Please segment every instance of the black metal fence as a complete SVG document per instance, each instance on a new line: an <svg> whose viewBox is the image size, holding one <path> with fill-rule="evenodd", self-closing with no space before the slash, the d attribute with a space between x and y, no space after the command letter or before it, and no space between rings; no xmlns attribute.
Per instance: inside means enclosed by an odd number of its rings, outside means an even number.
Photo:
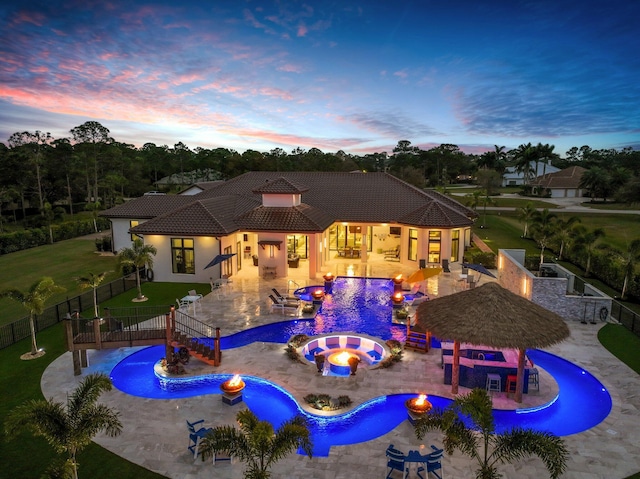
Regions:
<svg viewBox="0 0 640 479"><path fill-rule="evenodd" d="M68 314L72 314L76 311L92 310L93 306L93 290L91 289L79 295L59 303L46 309L41 315L37 315L34 319L34 324L36 333L54 325L60 322L66 318ZM0 326L0 350L8 347L30 336L31 335L29 321L29 317L27 316L12 323ZM135 275L128 275L98 287L97 292L98 304L136 287Z"/></svg>
<svg viewBox="0 0 640 479"><path fill-rule="evenodd" d="M612 306L611 317L619 322L630 331L640 337L640 315L616 301L612 301Z"/></svg>

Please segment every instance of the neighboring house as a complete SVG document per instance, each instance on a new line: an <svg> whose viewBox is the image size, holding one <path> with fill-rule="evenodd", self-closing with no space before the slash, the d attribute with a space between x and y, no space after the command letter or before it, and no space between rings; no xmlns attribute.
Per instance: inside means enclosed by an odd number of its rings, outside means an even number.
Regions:
<svg viewBox="0 0 640 479"><path fill-rule="evenodd" d="M134 234L158 249L154 264L154 278L158 281L185 282L207 282L209 278L235 274L244 267L253 267L254 261L259 265L256 274L272 273L286 277L289 267L307 268L309 278L316 278L334 258L345 257L365 263L372 257L383 260L381 252L398 247L400 252L396 259L407 265L438 264L462 261L465 247L470 244L470 229L476 216L476 212L433 190L421 190L386 173L250 172L205 189L196 195L145 196L102 212L112 223L113 244L116 250L130 246ZM213 267L206 267L218 255L233 255ZM293 263L290 258L301 258Z"/></svg>
<svg viewBox="0 0 640 479"><path fill-rule="evenodd" d="M178 194L183 195L195 195L202 192L206 190L214 187L224 182L223 180L217 180L215 181L199 182L189 186L178 193Z"/></svg>
<svg viewBox="0 0 640 479"><path fill-rule="evenodd" d="M523 172L517 172L515 166L507 166L503 175L502 186L521 186L525 184L525 181ZM551 165L551 159L547 162L542 161L538 162L537 172L536 169L536 165L535 161L530 162L530 168L532 172L532 176L536 178L543 175L560 171L560 169Z"/></svg>
<svg viewBox="0 0 640 479"><path fill-rule="evenodd" d="M579 187L582 176L586 169L579 166L574 166L552 173L550 173L537 178L531 185L533 194L544 194L547 189L550 193L552 198L571 198L584 196L584 191Z"/></svg>

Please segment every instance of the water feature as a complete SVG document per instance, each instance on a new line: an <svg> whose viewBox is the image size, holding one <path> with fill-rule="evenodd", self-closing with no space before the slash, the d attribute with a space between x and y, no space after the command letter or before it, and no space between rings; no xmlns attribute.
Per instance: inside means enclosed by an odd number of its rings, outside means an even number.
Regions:
<svg viewBox="0 0 640 479"><path fill-rule="evenodd" d="M406 328L392 325L390 299L393 289L390 280L347 278L339 278L335 280L333 296L323 304L321 320L297 320L266 325L222 338L222 349L238 347L257 341L285 343L294 334L314 335L342 331L351 331L382 338L403 340ZM243 376L246 385L243 395L246 405L261 419L270 421L276 427L296 414L302 414L308 418L314 444L314 456L327 456L331 446L353 444L371 440L392 430L408 417L404 402L416 394L393 394L373 398L344 414L328 417L321 417L305 412L287 391L268 381L257 377ZM590 373L558 356L538 350L529 350L528 355L536 364L554 377L559 387L559 394L549 403L535 408L495 411L496 426L499 432L517 426L550 432L560 436L578 433L594 427L607 417L611 409L611 398L604 386ZM146 398L171 399L208 394L220 394L220 384L231 378L231 374L217 374L186 378L159 379L154 373L154 364L165 354L162 346L154 346L137 352L124 359L110 372L114 386L125 393ZM451 400L430 394L427 399L436 407L445 407Z"/></svg>

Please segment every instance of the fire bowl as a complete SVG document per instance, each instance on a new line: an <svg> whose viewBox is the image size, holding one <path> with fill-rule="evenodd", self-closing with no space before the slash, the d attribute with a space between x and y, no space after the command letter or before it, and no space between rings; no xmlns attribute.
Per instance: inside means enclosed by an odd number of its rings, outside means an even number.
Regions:
<svg viewBox="0 0 640 479"><path fill-rule="evenodd" d="M226 394L231 395L240 393L245 387L245 383L239 378L233 378L224 382L220 385L220 389Z"/></svg>
<svg viewBox="0 0 640 479"><path fill-rule="evenodd" d="M412 398L405 401L405 407L412 413L417 415L426 413L432 409L432 404L426 400L426 396L422 397Z"/></svg>

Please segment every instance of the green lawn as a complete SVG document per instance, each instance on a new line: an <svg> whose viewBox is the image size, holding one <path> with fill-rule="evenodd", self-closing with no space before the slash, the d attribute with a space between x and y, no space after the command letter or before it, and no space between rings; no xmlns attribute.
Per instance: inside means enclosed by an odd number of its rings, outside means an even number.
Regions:
<svg viewBox="0 0 640 479"><path fill-rule="evenodd" d="M99 305L101 309L106 307L111 308L121 308L172 305L176 305L176 299L186 296L189 290L194 289L200 294L205 295L211 292L211 288L209 284L193 283L176 283L154 282L142 283L142 288L143 294L149 299L141 303L131 301L137 296L137 289L132 289L107 301L103 302Z"/></svg>
<svg viewBox="0 0 640 479"><path fill-rule="evenodd" d="M84 276L92 272L97 274L106 271L110 271L104 283L121 276L116 271L116 256L101 256L96 253L94 239L73 239L0 256L0 292L9 288L16 288L22 291L26 291L32 283L44 276L51 276L57 284L66 288L66 292L54 296L47 303L47 307L65 300L67 296L72 297L82 293L74 279L80 276ZM0 325L9 323L28 315L27 311L17 302L5 298L0 300Z"/></svg>
<svg viewBox="0 0 640 479"><path fill-rule="evenodd" d="M38 334L39 345L48 351L43 357L29 361L20 361L19 356L31 347L28 339L0 351L0 388L3 392L0 404L0 458L3 458L3 470L9 475L5 477L25 477L33 478L40 477L47 467L56 456L51 447L41 438L34 438L31 434L23 433L9 440L4 435L4 418L11 409L29 400L43 398L40 388L40 379L47 366L55 359L64 352L62 324L58 324ZM124 459L93 443L78 456L80 467L80 477L98 479L103 478L158 479L165 477L151 472Z"/></svg>
<svg viewBox="0 0 640 479"><path fill-rule="evenodd" d="M603 345L608 350L637 373L640 374L640 356L637 351L640 351L640 338L620 325L612 324L607 324L598 332L598 339Z"/></svg>

